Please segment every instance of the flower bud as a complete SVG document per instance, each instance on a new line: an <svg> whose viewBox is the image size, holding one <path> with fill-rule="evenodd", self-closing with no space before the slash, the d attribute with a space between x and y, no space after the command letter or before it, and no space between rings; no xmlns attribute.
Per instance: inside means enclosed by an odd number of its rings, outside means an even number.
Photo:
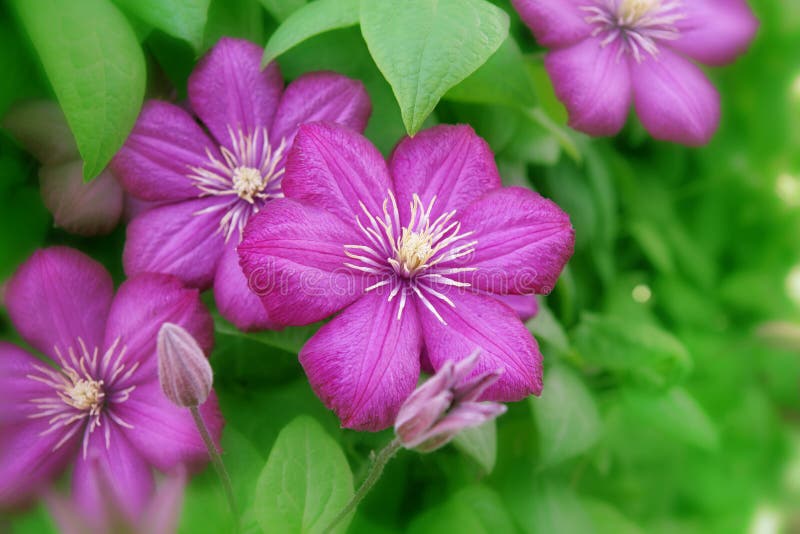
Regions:
<svg viewBox="0 0 800 534"><path fill-rule="evenodd" d="M448 360L437 373L414 391L402 405L395 422L395 431L403 447L429 453L443 446L464 429L480 425L504 413L506 409L505 405L493 402L476 402L483 392L502 375L503 370L499 369L487 372L467 380L468 375L473 371L478 361L478 350L463 360L455 364Z"/></svg>
<svg viewBox="0 0 800 534"><path fill-rule="evenodd" d="M171 323L164 323L159 332L157 341L158 367L159 380L163 391L167 398L176 405L183 407L197 407L205 402L212 388L213 374L209 362L194 337L182 327Z"/></svg>

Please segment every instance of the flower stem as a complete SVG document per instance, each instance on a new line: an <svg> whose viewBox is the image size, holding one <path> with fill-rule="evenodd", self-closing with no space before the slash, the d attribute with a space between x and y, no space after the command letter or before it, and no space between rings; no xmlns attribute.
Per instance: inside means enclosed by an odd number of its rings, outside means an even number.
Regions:
<svg viewBox="0 0 800 534"><path fill-rule="evenodd" d="M238 526L239 517L230 478L222 460L220 452L213 440L207 427L197 406L193 406L189 408L200 434L209 454L212 463L223 487L224 492L228 501L229 507L237 526Z"/></svg>
<svg viewBox="0 0 800 534"><path fill-rule="evenodd" d="M331 522L324 532L331 532L335 526L354 510L380 478L385 466L389 461L401 447L400 439L396 438L378 453L366 478L357 491L348 503L342 510Z"/></svg>

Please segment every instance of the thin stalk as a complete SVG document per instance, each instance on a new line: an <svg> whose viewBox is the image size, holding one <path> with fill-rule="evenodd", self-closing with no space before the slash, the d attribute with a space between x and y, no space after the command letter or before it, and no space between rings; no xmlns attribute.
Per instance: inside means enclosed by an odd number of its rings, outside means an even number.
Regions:
<svg viewBox="0 0 800 534"><path fill-rule="evenodd" d="M385 466L388 462L402 446L398 438L397 437L378 453L366 478L349 502L335 518L331 522L324 532L331 532L333 528L353 511L368 493L380 478Z"/></svg>
<svg viewBox="0 0 800 534"><path fill-rule="evenodd" d="M223 487L232 514L238 529L239 516L233 492L230 478L222 460L220 452L213 440L200 412L198 407L194 406L189 408L200 434L209 454L211 461Z"/></svg>

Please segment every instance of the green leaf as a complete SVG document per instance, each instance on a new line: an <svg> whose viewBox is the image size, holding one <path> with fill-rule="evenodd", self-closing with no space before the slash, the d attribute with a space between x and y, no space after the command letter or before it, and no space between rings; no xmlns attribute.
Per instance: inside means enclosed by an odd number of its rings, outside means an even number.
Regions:
<svg viewBox="0 0 800 534"><path fill-rule="evenodd" d="M456 447L464 453L475 459L487 474L492 472L495 465L497 453L497 438L496 421L492 420L477 427L465 429L457 435L453 442Z"/></svg>
<svg viewBox="0 0 800 534"><path fill-rule="evenodd" d="M488 487L476 485L464 489L455 494L442 505L432 508L416 518L408 529L411 534L421 534L439 532L458 532L474 534L487 534L516 532L513 522L499 495Z"/></svg>
<svg viewBox="0 0 800 534"><path fill-rule="evenodd" d="M307 4L307 0L259 0L262 5L270 14L274 18L278 21L286 20L291 14Z"/></svg>
<svg viewBox="0 0 800 534"><path fill-rule="evenodd" d="M292 327L287 327L282 330L267 330L262 332L250 333L245 333L238 329L219 315L214 314L216 332L225 335L239 337L243 337L256 342L291 353L297 354L305 343L319 328L320 324L314 324L306 326Z"/></svg>
<svg viewBox="0 0 800 534"><path fill-rule="evenodd" d="M535 93L531 79L528 74L527 66L518 46L513 37L509 36L495 53L479 68L471 75L448 91L443 98L457 101L477 103L498 104L516 107L533 107L536 103Z"/></svg>
<svg viewBox="0 0 800 534"><path fill-rule="evenodd" d="M322 428L315 420L307 416L299 416L281 431L257 482L255 502L256 515L262 530L267 533L301 533L322 532L353 496L353 483L350 468L340 446ZM350 522L346 520L338 525L335 531L344 532Z"/></svg>
<svg viewBox="0 0 800 534"><path fill-rule="evenodd" d="M539 340L543 340L551 345L561 353L566 355L571 349L567 336L558 320L546 304L542 298L539 302L539 309L535 317L528 321L527 326L530 332L534 334Z"/></svg>
<svg viewBox="0 0 800 534"><path fill-rule="evenodd" d="M73 0L66 2L55 0L14 0L21 20L34 45L77 142L84 164L84 178L91 179L98 175L122 145L135 122L143 101L146 77L144 57L135 34L121 12L107 0Z"/></svg>
<svg viewBox="0 0 800 534"><path fill-rule="evenodd" d="M621 374L630 376L639 383L660 388L668 386L684 378L691 368L692 363L688 352L684 345L670 333L653 324L626 317L600 316L586 313L573 335L574 342L583 359L587 362Z"/></svg>
<svg viewBox="0 0 800 534"><path fill-rule="evenodd" d="M523 498L516 500L518 504L512 510L517 520L528 534L590 534L594 532L591 519L583 505L582 500L568 487L557 482L541 480L535 482L531 481L532 490Z"/></svg>
<svg viewBox="0 0 800 534"><path fill-rule="evenodd" d="M540 436L541 464L550 466L583 453L597 442L601 433L601 422L595 401L591 393L575 373L564 365L559 365L550 369L545 376L545 387L540 398L531 397L530 401Z"/></svg>
<svg viewBox="0 0 800 534"><path fill-rule="evenodd" d="M185 40L193 46L196 52L202 48L204 31L207 18L210 0L113 0L120 6L143 21L174 37Z"/></svg>
<svg viewBox="0 0 800 534"><path fill-rule="evenodd" d="M508 34L509 19L505 12L484 0L382 0L361 2L361 30L375 63L393 88L408 134L417 133L440 99L448 90L471 74L496 52Z"/></svg>
<svg viewBox="0 0 800 534"><path fill-rule="evenodd" d="M266 45L261 65L265 65L280 55L300 43L316 35L336 29L352 26L358 23L359 17L359 0L318 0L307 5L291 14L278 28L272 35Z"/></svg>
<svg viewBox="0 0 800 534"><path fill-rule="evenodd" d="M208 18L204 35L204 49L211 48L221 37L233 37L245 39L259 43L264 41L264 20L262 7L257 0L211 0L208 13Z"/></svg>
<svg viewBox="0 0 800 534"><path fill-rule="evenodd" d="M596 534L643 534L644 531L632 522L614 507L601 501L584 499L583 506L591 518L595 529Z"/></svg>

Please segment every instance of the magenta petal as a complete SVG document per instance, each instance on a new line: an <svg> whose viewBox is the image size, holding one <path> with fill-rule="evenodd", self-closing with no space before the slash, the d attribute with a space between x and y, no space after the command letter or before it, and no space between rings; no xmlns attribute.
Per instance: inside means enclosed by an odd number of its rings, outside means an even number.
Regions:
<svg viewBox="0 0 800 534"><path fill-rule="evenodd" d="M220 231L220 221L225 212L224 201L217 197L210 197L161 206L147 211L136 217L127 227L127 237L123 254L123 265L128 276L145 272L156 272L174 274L194 287L206 288L211 284L218 261L223 251L225 238ZM199 213L207 208L212 210L205 213ZM220 209L212 209L216 204Z"/></svg>
<svg viewBox="0 0 800 534"><path fill-rule="evenodd" d="M154 490L153 476L149 465L127 440L124 431L106 417L101 426L88 436L87 456L80 454L74 468L72 479L73 495L77 505L87 518L102 518L109 512L109 502L119 507L129 521L138 517L144 510Z"/></svg>
<svg viewBox="0 0 800 534"><path fill-rule="evenodd" d="M587 15L585 11L581 10L581 6L592 5L584 0L512 0L513 6L519 14L525 24L531 29L539 43L546 47L558 47L569 46L590 35L593 27L584 20Z"/></svg>
<svg viewBox="0 0 800 534"><path fill-rule="evenodd" d="M38 365L48 367L46 363L37 359L26 351L10 343L0 341L0 426L27 420L32 415L39 411L35 403L29 402L33 399L47 397L53 394L53 389L37 380L31 379L28 375L37 375L33 366ZM0 441L2 441L2 434L0 434Z"/></svg>
<svg viewBox="0 0 800 534"><path fill-rule="evenodd" d="M332 212L348 224L354 224L357 216L364 217L361 202L372 215L382 213L383 202L392 186L385 160L376 148L363 136L345 127L329 123L312 123L301 126L287 160L286 171L282 186L286 196Z"/></svg>
<svg viewBox="0 0 800 534"><path fill-rule="evenodd" d="M371 112L371 105L368 93L361 82L333 72L311 72L300 77L288 85L281 99L272 129L270 133L271 138L277 142L284 138L287 147L291 147L299 126L307 122L322 121L337 123L362 133L365 128Z"/></svg>
<svg viewBox="0 0 800 534"><path fill-rule="evenodd" d="M396 147L390 160L390 171L393 178L402 220L408 220L410 208L415 193L419 195L426 206L435 195L436 199L431 216L433 220L441 213L462 209L486 192L502 185L491 149L485 141L476 135L471 126L461 125L455 126L441 125L423 131L412 138L406 137Z"/></svg>
<svg viewBox="0 0 800 534"><path fill-rule="evenodd" d="M438 370L449 360L460 361L469 356L477 348L481 349L478 362L469 377L475 377L500 368L504 369L502 377L485 391L482 400L506 401L517 401L531 394L539 394L542 387L542 357L535 340L511 308L497 301L494 297L463 292L449 291L448 295L455 304L454 308L444 303L436 304L437 310L447 324L443 324L428 310L418 302L417 306L426 346L431 363Z"/></svg>
<svg viewBox="0 0 800 534"><path fill-rule="evenodd" d="M685 3L680 8L686 16L675 23L681 33L679 39L666 43L669 47L699 62L710 65L721 65L731 62L739 55L746 51L758 28L759 23L745 0L693 0Z"/></svg>
<svg viewBox="0 0 800 534"><path fill-rule="evenodd" d="M39 173L42 197L46 207L53 215L55 224L69 232L85 236L91 236L109 234L116 226L123 212L123 191L117 180L106 170L89 183L83 181L83 163L80 159L59 165L42 167Z"/></svg>
<svg viewBox="0 0 800 534"><path fill-rule="evenodd" d="M129 193L143 200L156 201L177 201L196 197L200 192L188 177L192 167L209 167L207 149L216 159L222 159L212 141L189 114L178 106L165 102L152 100L146 102L134 128L124 145L111 162L111 170Z"/></svg>
<svg viewBox="0 0 800 534"><path fill-rule="evenodd" d="M208 453L189 410L172 404L163 393L157 379L139 386L131 394L127 401L113 407L114 414L134 428L124 430L127 439L139 453L151 464L163 471L168 471L180 464L204 464L208 459ZM216 396L213 392L199 410L214 439L218 444L222 432L223 422Z"/></svg>
<svg viewBox="0 0 800 534"><path fill-rule="evenodd" d="M553 288L563 268L573 253L574 233L569 218L555 203L530 190L519 187L508 187L490 192L468 207L460 218L463 232L474 232L470 238L477 241L474 254L458 260L458 266L475 267L475 271L463 273L459 276L480 290L498 294L516 294L549 293ZM443 269L452 264L442 264Z"/></svg>
<svg viewBox="0 0 800 534"><path fill-rule="evenodd" d="M232 240L226 247L218 264L213 287L215 300L217 307L224 318L230 321L239 329L245 331L253 331L277 328L278 324L270 320L268 315L258 296L250 289L247 278L242 271L235 245Z"/></svg>
<svg viewBox="0 0 800 534"><path fill-rule="evenodd" d="M551 51L545 58L545 66L552 80L556 94L566 107L569 113L569 123L571 127L594 136L604 136L617 134L624 124L631 104L631 82L628 64L624 56L619 54L619 43L614 43L603 47L598 39L588 38L568 48Z"/></svg>
<svg viewBox="0 0 800 534"><path fill-rule="evenodd" d="M350 259L345 254L344 244L362 244L363 238L331 213L288 199L277 199L250 221L245 230L244 238L238 249L241 265L252 291L260 296L271 320L283 325L302 325L318 321L350 304L362 294L366 281L365 276L345 265Z"/></svg>
<svg viewBox="0 0 800 534"><path fill-rule="evenodd" d="M102 265L76 250L64 247L54 247L37 251L17 271L7 285L6 302L12 322L23 338L39 351L56 359L55 344L65 355L68 347L78 347L78 338L82 339L88 347L100 346L114 289L111 277Z"/></svg>
<svg viewBox="0 0 800 534"><path fill-rule="evenodd" d="M358 430L377 431L391 426L403 401L413 392L420 374L419 356L421 344L419 323L413 306L406 306L401 318L397 319L400 298L396 298L389 303L386 293L372 292L365 295L325 326L307 342L300 353L300 360L314 390L326 405L336 413L344 427Z"/></svg>
<svg viewBox="0 0 800 534"><path fill-rule="evenodd" d="M205 124L219 143L231 148L230 129L251 133L257 128L268 127L272 124L283 89L283 79L277 64L272 62L262 72L260 65L263 51L262 47L245 40L224 37L210 50L196 66L188 81L188 93L192 108Z"/></svg>
<svg viewBox="0 0 800 534"><path fill-rule="evenodd" d="M704 145L709 141L718 127L720 116L720 105L718 93L702 71L689 61L667 49L662 49L656 58L646 56L643 62L638 64L632 63L634 71L633 83L635 106L638 115L647 131L656 139L680 143L691 146Z"/></svg>
<svg viewBox="0 0 800 534"><path fill-rule="evenodd" d="M126 347L126 361L139 363L139 367L132 377L137 384L150 379L156 380L157 368L156 341L158 332L164 323L169 322L181 326L194 336L204 351L209 352L213 344L213 320L201 301L197 290L185 287L180 280L172 276L163 274L146 273L130 278L121 285L109 313L105 339L105 347L111 346L119 337L121 346Z"/></svg>
<svg viewBox="0 0 800 534"><path fill-rule="evenodd" d="M535 295L494 295L498 300L512 308L524 323L538 314L539 305Z"/></svg>

